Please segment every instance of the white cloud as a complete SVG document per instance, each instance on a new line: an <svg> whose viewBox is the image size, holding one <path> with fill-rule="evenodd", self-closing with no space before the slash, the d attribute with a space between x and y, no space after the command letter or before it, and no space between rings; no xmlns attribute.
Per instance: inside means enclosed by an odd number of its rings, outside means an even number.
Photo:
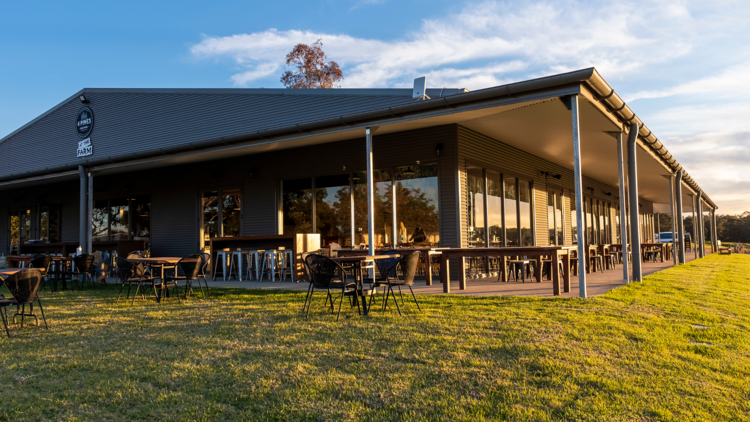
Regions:
<svg viewBox="0 0 750 422"><path fill-rule="evenodd" d="M700 95L705 94L710 95L712 100L727 98L736 98L740 96L746 96L750 95L750 63L745 63L726 69L717 75L713 75L702 78L661 90L641 91L631 95L626 98L627 101L634 101L640 99L651 99L668 97L678 95Z"/></svg>
<svg viewBox="0 0 750 422"><path fill-rule="evenodd" d="M408 85L415 75L432 71L444 73L443 83L455 86L459 81L474 84L466 87L474 89L488 87L484 84L508 79L503 72L488 73L486 62L478 66L466 65L477 61L512 62L521 64L520 68L533 70L534 75L556 73L594 65L610 77L640 69L647 65L660 63L688 54L692 48L686 38L664 30L663 19L669 18L669 27L686 34L692 26L692 17L677 6L665 7L643 5L636 14L632 7L616 4L595 8L573 3L524 3L520 5L492 2L470 5L458 14L440 19L425 20L417 30L395 41L356 38L348 35L295 30L280 31L273 29L255 33L226 36L208 36L190 50L196 59L228 58L244 69L232 79L236 85L245 86L268 75L264 70L281 67L286 53L297 43L310 43L322 37L328 55L342 66L345 76L342 86L370 87L379 86ZM448 79L451 69L467 70L477 76Z"/></svg>

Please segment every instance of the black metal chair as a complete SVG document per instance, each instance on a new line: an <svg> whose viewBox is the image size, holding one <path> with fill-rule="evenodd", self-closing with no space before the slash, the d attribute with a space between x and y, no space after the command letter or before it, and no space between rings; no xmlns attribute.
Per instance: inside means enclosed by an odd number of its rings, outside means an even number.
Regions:
<svg viewBox="0 0 750 422"><path fill-rule="evenodd" d="M381 252L379 255L389 255L393 258L379 259L374 261L375 266L378 270L378 274L375 274L375 279L370 281L370 288L374 293L378 287L386 287L390 278L396 278L398 263L402 257L400 252L394 249ZM374 296L372 293L368 307L371 307ZM384 310L386 302L386 297L384 297L382 307Z"/></svg>
<svg viewBox="0 0 750 422"><path fill-rule="evenodd" d="M21 316L21 327L23 327L25 316L29 316L34 317L38 327L38 318L34 312L32 303L37 302L46 328L49 329L40 299L39 300L38 291L42 281L42 275L39 269L32 268L20 271L7 278L4 283L14 297L12 299L0 298L0 305L4 312L3 321L5 325L6 334L10 337L8 326L9 319L7 313L7 306L12 305L16 305L17 309L14 315L13 322L15 323L17 316ZM25 304L29 304L29 313L26 312Z"/></svg>
<svg viewBox="0 0 750 422"><path fill-rule="evenodd" d="M201 253L202 260L202 264L200 272L200 276L203 280L206 287L206 291L207 297L210 297L210 289L207 283L206 272L208 268L209 262L210 264L210 254L206 253Z"/></svg>
<svg viewBox="0 0 750 422"><path fill-rule="evenodd" d="M309 313L312 302L312 298L315 290L325 290L327 293L327 298L326 305L329 298L331 302L331 311L334 311L334 300L331 294L331 290L341 290L341 295L337 317L337 321L339 320L341 309L345 296L356 297L356 283L350 283L346 282L346 273L340 265L326 256L315 254L307 254L303 260L310 278L310 284L303 308L304 313L306 308L306 317L309 317ZM342 279L336 279L337 273L342 274ZM359 310L359 302L354 300L357 304Z"/></svg>
<svg viewBox="0 0 750 422"><path fill-rule="evenodd" d="M52 261L51 257L47 255L42 254L38 254L33 257L30 263L30 268L34 268L39 270L42 275L42 290L48 281L49 269L51 265Z"/></svg>
<svg viewBox="0 0 750 422"><path fill-rule="evenodd" d="M119 303L122 291L126 283L128 284L128 289L126 299L129 298L130 291L132 283L137 285L131 304L132 306L142 285L144 285L144 291L146 287L151 287L154 294L157 294L155 281L147 272L144 266L140 264L136 264L126 259L120 257L116 257L117 273L117 279L121 282L121 286L116 303ZM145 299L145 292L142 293L142 298Z"/></svg>
<svg viewBox="0 0 750 422"><path fill-rule="evenodd" d="M83 254L73 258L73 270L71 280L71 285L72 287L74 277L78 277L79 281L79 285L82 289L84 283L87 282L91 284L95 288L96 286L91 276L91 271L94 265L94 255L90 254Z"/></svg>
<svg viewBox="0 0 750 422"><path fill-rule="evenodd" d="M421 254L418 250L400 257L393 266L385 270L386 278L385 286L386 286L383 309L385 309L388 300L389 294L392 296L400 316L402 315L393 287L397 287L399 291L399 295L403 306L405 304L402 296L401 286L405 286L409 288L418 310L421 312L421 308L417 300L412 288L417 270L420 262ZM400 267L404 279L398 279L398 274L397 267ZM389 259L382 261L391 261Z"/></svg>
<svg viewBox="0 0 750 422"><path fill-rule="evenodd" d="M183 274L182 277L176 274L172 277L165 278L165 282L175 284L180 281L185 281L185 299L192 293L192 282L197 281L204 299L206 298L206 294L203 290L203 286L201 284L201 270L203 269L204 265L202 254L193 254L181 259L177 264L177 268L181 269Z"/></svg>

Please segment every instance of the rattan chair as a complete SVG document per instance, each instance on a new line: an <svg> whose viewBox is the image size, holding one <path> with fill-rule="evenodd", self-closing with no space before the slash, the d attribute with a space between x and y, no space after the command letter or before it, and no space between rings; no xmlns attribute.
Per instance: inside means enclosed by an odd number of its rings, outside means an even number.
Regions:
<svg viewBox="0 0 750 422"><path fill-rule="evenodd" d="M5 325L7 335L10 336L7 324L9 320L7 313L7 306L12 305L16 305L17 309L13 319L14 324L17 316L21 316L21 327L23 327L25 316L29 316L34 317L38 327L38 318L34 312L33 303L37 301L46 328L49 329L40 299L39 300L38 291L42 281L42 275L39 269L32 268L15 273L6 279L4 283L14 297L12 299L0 298L0 306L4 312L3 321ZM26 312L26 305L29 304L29 313Z"/></svg>
<svg viewBox="0 0 750 422"><path fill-rule="evenodd" d="M192 293L192 282L197 281L203 297L204 299L207 297L201 284L201 272L204 266L204 263L202 254L193 254L181 259L177 264L177 268L181 269L183 274L182 276L176 275L165 279L165 283L174 283L175 287L177 282L181 281L185 281L185 299Z"/></svg>
<svg viewBox="0 0 750 422"><path fill-rule="evenodd" d="M150 286L153 290L153 293L157 295L155 282L152 276L147 273L145 267L140 264L136 264L126 259L120 257L116 257L117 272L116 270L117 279L121 282L121 286L116 303L119 303L122 291L126 283L128 284L128 288L126 300L129 298L130 291L132 283L137 285L131 304L133 304L142 285L144 286L144 292L142 292L142 297L145 301L145 288Z"/></svg>
<svg viewBox="0 0 750 422"><path fill-rule="evenodd" d="M73 277L78 276L79 280L79 286L82 287L85 282L89 283L95 288L96 286L91 275L91 271L94 266L94 255L90 254L83 254L75 257L73 260L73 271L71 279L71 287L73 283Z"/></svg>
<svg viewBox="0 0 750 422"><path fill-rule="evenodd" d="M350 283L346 282L346 273L340 265L326 256L315 254L307 254L303 261L306 267L309 277L310 284L303 308L304 313L306 307L306 317L309 317L309 313L312 302L313 295L316 290L325 290L327 294L327 299L331 300L331 311L334 311L334 300L330 290L341 290L341 295L337 317L337 321L339 320L341 309L345 296L356 298L356 283ZM344 279L337 279L337 273L341 273ZM357 304L359 310L359 302L354 300Z"/></svg>
<svg viewBox="0 0 750 422"><path fill-rule="evenodd" d="M421 313L421 308L413 291L412 287L417 270L420 262L421 254L419 251L414 251L399 258L393 267L386 270L386 280L385 285L386 289L385 293L383 311L387 305L389 294L392 296L400 316L402 313L393 289L394 286L398 288L402 304L405 305L402 293L401 286L408 287L417 306ZM397 267L400 267L404 279L398 279L398 274Z"/></svg>

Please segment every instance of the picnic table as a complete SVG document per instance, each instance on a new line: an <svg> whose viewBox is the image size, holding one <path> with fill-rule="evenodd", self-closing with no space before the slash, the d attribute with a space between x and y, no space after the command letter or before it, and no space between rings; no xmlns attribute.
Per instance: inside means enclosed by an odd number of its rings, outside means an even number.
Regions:
<svg viewBox="0 0 750 422"><path fill-rule="evenodd" d="M441 249L440 268L440 275L444 293L450 293L450 277L449 258L459 258L459 290L466 290L465 257L496 257L501 259L501 272L500 276L503 281L507 281L506 276L506 259L510 257L519 256L533 257L536 261L536 280L541 282L542 262L543 257L550 257L552 261L551 269L554 295L560 295L560 272L557 263L562 258L564 270L562 276L563 282L563 292L570 292L570 258L569 251L575 248L574 246L539 246L535 247L460 248Z"/></svg>

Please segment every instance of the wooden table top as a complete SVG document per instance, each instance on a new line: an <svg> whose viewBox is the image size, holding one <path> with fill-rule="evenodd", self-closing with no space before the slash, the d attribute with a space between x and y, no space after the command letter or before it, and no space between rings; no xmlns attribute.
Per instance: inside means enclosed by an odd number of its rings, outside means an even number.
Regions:
<svg viewBox="0 0 750 422"><path fill-rule="evenodd" d="M4 280L6 278L12 275L21 271L27 270L29 268L8 268L6 269L0 269L0 280Z"/></svg>
<svg viewBox="0 0 750 422"><path fill-rule="evenodd" d="M6 257L8 258L15 261L30 261L34 258L31 256L26 256L10 255ZM64 256L54 256L50 255L50 258L54 261L71 261L75 258L74 257Z"/></svg>
<svg viewBox="0 0 750 422"><path fill-rule="evenodd" d="M369 260L376 260L383 259L394 258L394 255L376 255L372 256L366 255L357 255L355 256L335 257L331 259L337 262L353 262Z"/></svg>
<svg viewBox="0 0 750 422"><path fill-rule="evenodd" d="M140 257L142 258L129 258L127 260L135 263L139 263L155 265L174 264L178 263L182 258L178 257L154 257L146 258Z"/></svg>

